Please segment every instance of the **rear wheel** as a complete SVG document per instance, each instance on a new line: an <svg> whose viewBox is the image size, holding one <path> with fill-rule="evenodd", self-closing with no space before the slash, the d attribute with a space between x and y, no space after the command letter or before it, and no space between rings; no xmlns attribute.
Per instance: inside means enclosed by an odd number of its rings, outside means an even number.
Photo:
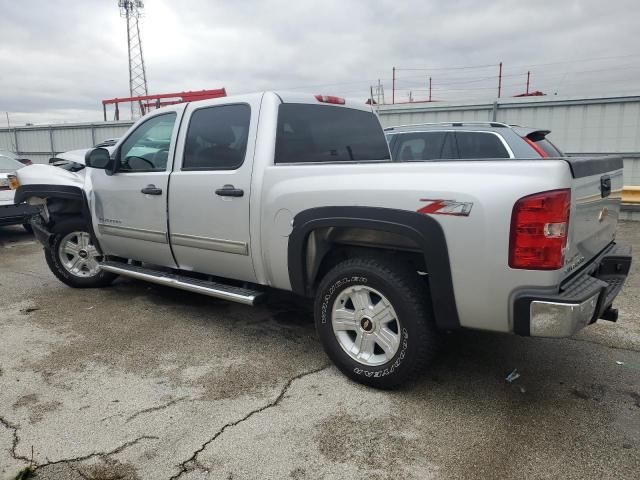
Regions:
<svg viewBox="0 0 640 480"><path fill-rule="evenodd" d="M411 379L424 370L436 351L438 333L433 324L426 288L415 271L408 267L399 266L387 261L373 258L354 258L337 264L323 279L319 287L315 305L315 318L317 331L326 352L339 369L349 377L361 383L378 388L392 388Z"/></svg>
<svg viewBox="0 0 640 480"><path fill-rule="evenodd" d="M83 219L72 219L56 225L53 239L50 246L45 249L45 258L50 269L58 279L70 286L78 288L86 288L106 286L118 276L113 273L102 271L99 264L103 257L93 243L87 227Z"/></svg>

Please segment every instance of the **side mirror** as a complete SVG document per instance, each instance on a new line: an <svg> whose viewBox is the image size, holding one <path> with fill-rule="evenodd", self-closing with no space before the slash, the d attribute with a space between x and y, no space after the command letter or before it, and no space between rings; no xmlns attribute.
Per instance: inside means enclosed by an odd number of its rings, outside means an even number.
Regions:
<svg viewBox="0 0 640 480"><path fill-rule="evenodd" d="M110 154L108 150L104 148L99 147L89 150L85 155L85 165L88 167L107 170L106 174L109 174L112 166L112 162Z"/></svg>

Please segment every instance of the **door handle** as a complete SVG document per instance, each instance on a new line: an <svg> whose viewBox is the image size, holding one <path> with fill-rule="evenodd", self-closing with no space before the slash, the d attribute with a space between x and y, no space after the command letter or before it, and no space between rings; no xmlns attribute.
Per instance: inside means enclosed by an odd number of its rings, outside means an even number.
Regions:
<svg viewBox="0 0 640 480"><path fill-rule="evenodd" d="M241 197L244 195L244 191L241 189L235 188L232 184L228 184L214 191L218 196Z"/></svg>
<svg viewBox="0 0 640 480"><path fill-rule="evenodd" d="M161 195L162 193L162 189L157 187L152 184L150 184L145 187L141 189L141 193L151 195Z"/></svg>

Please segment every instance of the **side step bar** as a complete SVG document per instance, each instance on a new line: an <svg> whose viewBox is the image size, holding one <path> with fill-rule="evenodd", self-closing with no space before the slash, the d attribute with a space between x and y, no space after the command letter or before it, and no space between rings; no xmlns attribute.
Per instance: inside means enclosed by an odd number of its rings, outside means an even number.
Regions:
<svg viewBox="0 0 640 480"><path fill-rule="evenodd" d="M234 286L221 283L202 280L197 279L186 276L117 262L105 261L100 264L101 269L105 271L110 272L140 280L168 286L217 298L244 304L247 305L255 305L263 296L263 292Z"/></svg>

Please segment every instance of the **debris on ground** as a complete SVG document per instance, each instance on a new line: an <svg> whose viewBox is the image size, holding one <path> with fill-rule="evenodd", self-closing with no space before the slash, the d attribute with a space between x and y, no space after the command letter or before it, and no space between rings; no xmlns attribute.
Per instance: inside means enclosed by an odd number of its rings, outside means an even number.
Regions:
<svg viewBox="0 0 640 480"><path fill-rule="evenodd" d="M520 374L518 373L517 369L514 369L505 379L508 383L512 383L519 378L520 378Z"/></svg>
<svg viewBox="0 0 640 480"><path fill-rule="evenodd" d="M35 471L33 467L32 466L28 466L21 470L20 470L14 478L14 480L26 480L31 479L35 477Z"/></svg>
<svg viewBox="0 0 640 480"><path fill-rule="evenodd" d="M616 361L616 364L619 365L624 365L625 363L621 361Z"/></svg>

